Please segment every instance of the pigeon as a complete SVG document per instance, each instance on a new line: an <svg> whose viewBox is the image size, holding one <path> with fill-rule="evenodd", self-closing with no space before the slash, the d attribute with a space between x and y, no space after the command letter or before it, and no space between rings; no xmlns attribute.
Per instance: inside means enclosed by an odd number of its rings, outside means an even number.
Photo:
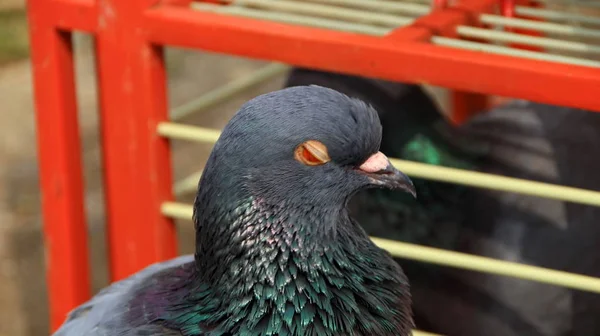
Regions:
<svg viewBox="0 0 600 336"><path fill-rule="evenodd" d="M286 87L315 84L331 88L371 104L379 112L383 130L381 150L390 156L429 164L477 171L600 191L600 160L589 154L600 151L600 115L593 112L520 100L514 100L479 114L459 127L448 121L432 99L417 85L384 81L375 79L294 67L287 78ZM595 246L600 246L600 227L596 221L600 216L600 208L536 197L412 178L420 198L414 199L392 190L375 189L358 192L349 203L350 211L369 235L516 262L600 277L600 253ZM445 335L480 336L555 336L600 335L600 295L513 278L443 267L396 258L411 281L411 290L415 323L422 329Z"/></svg>
<svg viewBox="0 0 600 336"><path fill-rule="evenodd" d="M377 112L369 105L331 89L313 85L283 89L258 96L245 103L224 128L207 161L193 206L196 241L195 253L151 265L141 271L102 290L90 300L72 311L54 336L178 335L234 336L303 335L409 336L414 327L409 283L401 268L388 253L375 245L346 209L352 195L363 189L380 188L400 190L416 198L416 191L411 179L394 167L379 149L382 131Z"/></svg>

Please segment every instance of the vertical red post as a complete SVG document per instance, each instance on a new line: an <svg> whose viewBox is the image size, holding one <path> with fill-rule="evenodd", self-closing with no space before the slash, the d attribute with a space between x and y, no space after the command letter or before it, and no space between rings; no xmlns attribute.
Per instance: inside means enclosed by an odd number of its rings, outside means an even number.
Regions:
<svg viewBox="0 0 600 336"><path fill-rule="evenodd" d="M501 11L503 16L510 17L514 17L515 13L516 0L502 0L501 3Z"/></svg>
<svg viewBox="0 0 600 336"><path fill-rule="evenodd" d="M490 107L490 98L486 95L475 93L461 91L451 90L452 119L455 123L460 124L468 120L472 116L485 110Z"/></svg>
<svg viewBox="0 0 600 336"><path fill-rule="evenodd" d="M451 118L455 123L460 124L464 122L475 114L483 111L489 107L489 96L476 93L453 90L448 90L449 96L449 104L451 108ZM465 74L465 80L470 80L466 77L475 76L478 74ZM433 2L436 6L443 2ZM456 33L455 33L450 37L456 37Z"/></svg>
<svg viewBox="0 0 600 336"><path fill-rule="evenodd" d="M85 225L80 141L77 114L72 45L70 33L56 30L48 20L47 1L41 0L29 0L28 8L37 127L42 200L42 209L47 260L47 276L52 330L56 329L64 320L69 311L89 298L90 292L87 241L87 233Z"/></svg>
<svg viewBox="0 0 600 336"><path fill-rule="evenodd" d="M157 135L156 128L159 122L167 120L168 115L165 71L162 47L149 44L145 39L143 13L151 4L145 0L98 0L99 24L96 42L105 184L108 221L108 233L112 280L119 280L152 263L176 256L176 233L173 221L160 214L160 203L172 199L171 161L168 141Z"/></svg>

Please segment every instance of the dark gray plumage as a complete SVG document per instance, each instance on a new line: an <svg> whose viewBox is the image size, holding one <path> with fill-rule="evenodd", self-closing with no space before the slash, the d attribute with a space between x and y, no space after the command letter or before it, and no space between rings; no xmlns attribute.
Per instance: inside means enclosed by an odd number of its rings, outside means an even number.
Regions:
<svg viewBox="0 0 600 336"><path fill-rule="evenodd" d="M149 325L122 330L124 324L129 302L140 288L147 286L148 281L151 281L154 276L162 271L179 267L193 262L195 258L191 255L186 255L164 262L154 264L127 278L114 283L100 291L90 300L77 308L70 313L67 320L53 335L58 336L105 336L128 335L136 336L151 335L181 336L181 333L166 329L159 325Z"/></svg>
<svg viewBox="0 0 600 336"><path fill-rule="evenodd" d="M413 327L408 280L387 252L376 247L347 211L346 202L356 192L365 188L402 189L414 195L414 186L406 176L394 168L378 150L381 138L381 127L376 111L362 102L330 89L309 86L281 90L257 97L245 104L225 127L210 156L201 179L194 207L196 238L196 256L186 256L151 266L127 279L114 284L71 313L55 336L171 335L186 336L216 336L303 335L408 336ZM302 147L310 140L313 147Z"/></svg>

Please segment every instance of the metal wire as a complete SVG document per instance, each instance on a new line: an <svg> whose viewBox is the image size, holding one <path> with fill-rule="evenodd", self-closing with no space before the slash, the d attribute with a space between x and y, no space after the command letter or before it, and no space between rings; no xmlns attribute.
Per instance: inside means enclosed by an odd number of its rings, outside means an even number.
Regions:
<svg viewBox="0 0 600 336"><path fill-rule="evenodd" d="M192 3L191 8L225 14L236 15L251 18L293 24L301 25L319 28L366 34L380 36L388 34L392 29L357 23L351 23L343 21L320 18L287 13L271 12L234 6L224 6L205 3Z"/></svg>
<svg viewBox="0 0 600 336"><path fill-rule="evenodd" d="M551 48L566 51L577 52L591 54L600 54L600 46L596 46L591 44L579 42L567 41L556 39L542 37L530 36L516 33L499 31L467 26L457 26L457 33L462 36L473 38L477 38L500 42L513 43L517 43L547 48Z"/></svg>
<svg viewBox="0 0 600 336"><path fill-rule="evenodd" d="M600 62L596 61L579 58L564 56L518 49L481 43L460 40L457 39L435 36L430 39L434 44L476 51L478 51L500 55L513 56L538 60L576 65L592 67L596 68L600 67Z"/></svg>
<svg viewBox="0 0 600 336"><path fill-rule="evenodd" d="M319 3L356 8L364 9L372 11L390 13L404 13L418 16L428 14L431 6L429 4L411 3L402 1L402 2L383 1L361 0L303 0L303 2L308 2ZM427 2L427 0L421 2Z"/></svg>
<svg viewBox="0 0 600 336"><path fill-rule="evenodd" d="M576 27L571 25L536 21L518 18L513 18L489 14L482 14L480 17L480 21L486 24L510 27L525 29L535 30L546 33L551 33L577 37L596 38L600 38L600 30L580 27Z"/></svg>
<svg viewBox="0 0 600 336"><path fill-rule="evenodd" d="M453 168L443 167L415 162L390 158L391 163L409 176L476 187L510 192L558 200L596 206L600 206L600 192L526 180ZM158 133L165 137L176 139L215 143L220 135L220 131L212 129L173 123L163 122L158 125Z"/></svg>
<svg viewBox="0 0 600 336"><path fill-rule="evenodd" d="M511 262L504 261L434 248L373 237L371 237L374 243L394 256L424 262L457 268L506 276L528 280L585 291L600 293L600 279L592 277ZM171 202L166 202L160 207L163 215L174 218L188 220L192 218L193 207L187 204Z"/></svg>
<svg viewBox="0 0 600 336"><path fill-rule="evenodd" d="M366 12L363 10L322 4L308 3L301 1L277 0L278 1L266 0L232 0L230 3L237 6L259 8L273 11L286 12L303 15L319 17L323 17L331 19L361 23L367 23L390 27L396 27L405 25L413 21L413 18L384 13Z"/></svg>
<svg viewBox="0 0 600 336"><path fill-rule="evenodd" d="M223 102L232 96L238 93L248 89L256 85L269 80L286 72L290 68L286 65L277 63L272 63L246 76L236 79L205 94L195 99L172 110L169 117L174 121L182 119L196 112L210 108L218 104Z"/></svg>
<svg viewBox="0 0 600 336"><path fill-rule="evenodd" d="M566 0L568 1L562 0L535 0L535 2L544 4L549 5L572 6L574 6L586 8L600 8L600 3L596 2L592 2L588 0Z"/></svg>
<svg viewBox="0 0 600 336"><path fill-rule="evenodd" d="M216 142L220 134L220 131L212 129L174 123L166 122L160 122L157 129L159 134L165 137L184 140L213 143Z"/></svg>
<svg viewBox="0 0 600 336"><path fill-rule="evenodd" d="M426 332L419 330L412 330L412 336L443 336L441 335L435 334L427 332Z"/></svg>
<svg viewBox="0 0 600 336"><path fill-rule="evenodd" d="M198 182L202 175L202 170L197 172L193 173L186 177L175 183L173 187L173 193L177 196L181 196L193 191L197 190Z"/></svg>
<svg viewBox="0 0 600 336"><path fill-rule="evenodd" d="M573 21L586 24L595 25L600 25L600 18L597 18L586 15L566 12L528 7L524 6L515 6L515 12L517 15L551 20L568 21Z"/></svg>

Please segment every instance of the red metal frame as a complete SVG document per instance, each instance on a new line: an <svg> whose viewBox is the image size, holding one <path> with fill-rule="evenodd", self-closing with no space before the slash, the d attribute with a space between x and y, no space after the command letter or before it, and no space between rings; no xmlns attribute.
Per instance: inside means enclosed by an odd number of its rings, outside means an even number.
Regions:
<svg viewBox="0 0 600 336"><path fill-rule="evenodd" d="M158 44L176 46L277 61L327 70L372 76L390 80L431 84L469 92L494 94L592 110L600 111L600 101L596 98L600 88L600 69L481 53L398 39L393 34L384 38L311 28L196 11L172 7L158 7L145 11L146 33L149 39ZM199 38L193 34L184 34L191 31L212 32Z"/></svg>
<svg viewBox="0 0 600 336"><path fill-rule="evenodd" d="M35 79L36 104L38 129L38 147L46 150L40 150L39 155L43 201L44 231L46 252L49 257L48 276L50 280L48 285L49 299L53 304L52 317L55 327L57 322L63 320L65 310L81 302L89 297L89 272L83 198L83 179L81 165L81 152L77 117L71 33L58 30L45 15L45 1L34 0L30 2L29 14L31 35L33 68Z"/></svg>
<svg viewBox="0 0 600 336"><path fill-rule="evenodd" d="M167 105L163 45L191 48L288 63L296 65L407 82L433 84L455 90L455 120L460 121L486 104L485 95L491 94L600 111L600 69L560 64L487 54L432 45L427 42L432 35L453 36L457 24L475 24L476 15L498 6L499 0L463 0L449 6L438 0L439 7L410 26L398 29L385 37L375 37L188 10L189 0L28 0L39 144L46 244L49 258L48 277L53 330L61 324L68 311L89 297L89 271L83 203L83 189L70 31L78 30L93 34L96 41L103 154L112 280L120 279L153 262L173 257L176 253L175 229L172 222L160 214L160 203L172 199L169 142L156 135L156 124L167 119Z"/></svg>
<svg viewBox="0 0 600 336"><path fill-rule="evenodd" d="M101 109L101 123L108 223L111 279L118 280L150 263L175 257L177 249L173 221L159 214L161 202L172 199L172 186L170 154L168 141L156 133L157 124L168 119L165 72L162 47L150 44L136 29L141 26L141 15L150 3L140 1L100 0L99 5L100 20L104 21L104 27L98 30L96 39L100 105ZM121 16L128 20L118 20Z"/></svg>

